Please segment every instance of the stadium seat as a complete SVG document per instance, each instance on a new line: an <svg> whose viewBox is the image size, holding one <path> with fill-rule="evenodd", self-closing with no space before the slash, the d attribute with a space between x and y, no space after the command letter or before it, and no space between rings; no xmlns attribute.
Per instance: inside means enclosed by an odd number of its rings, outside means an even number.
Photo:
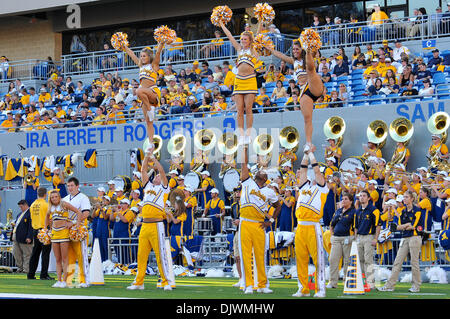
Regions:
<svg viewBox="0 0 450 319"><path fill-rule="evenodd" d="M352 70L351 72L352 78L353 76L362 75L364 71L364 69L354 69L356 70Z"/></svg>
<svg viewBox="0 0 450 319"><path fill-rule="evenodd" d="M436 72L433 76L433 85L444 84L446 83L446 77L445 73L441 72L437 73Z"/></svg>
<svg viewBox="0 0 450 319"><path fill-rule="evenodd" d="M287 102L287 98L278 98L280 99L276 99L274 103L276 103L278 105L283 105Z"/></svg>
<svg viewBox="0 0 450 319"><path fill-rule="evenodd" d="M337 77L336 81L339 82L347 82L349 80L349 76L339 76L341 77Z"/></svg>
<svg viewBox="0 0 450 319"><path fill-rule="evenodd" d="M266 89L271 88L275 88L276 84L276 82L268 82L270 83L266 83L265 87Z"/></svg>

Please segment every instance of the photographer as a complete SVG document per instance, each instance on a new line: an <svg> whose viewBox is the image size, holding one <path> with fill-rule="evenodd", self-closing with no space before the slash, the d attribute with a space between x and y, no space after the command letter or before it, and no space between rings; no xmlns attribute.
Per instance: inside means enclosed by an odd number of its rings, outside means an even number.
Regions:
<svg viewBox="0 0 450 319"><path fill-rule="evenodd" d="M330 224L331 240L331 248L329 260L330 266L330 280L326 287L327 288L337 288L337 285L339 277L339 266L341 258L343 259L343 264L344 276L345 276L349 262L350 251L353 238L352 234L353 232L355 216L355 209L353 205L353 196L349 193L344 193L342 196L342 200L338 204L339 209L335 213Z"/></svg>
<svg viewBox="0 0 450 319"><path fill-rule="evenodd" d="M421 209L414 204L416 195L414 192L407 190L403 196L403 200L405 207L401 212L400 216L396 215L394 218L392 225L392 231L400 231L402 236L398 251L395 259L391 275L389 279L384 286L377 289L380 291L393 291L398 279L403 264L409 253L412 275L412 286L409 290L409 292L420 292L421 278L419 263L419 256L421 247L422 239L419 234L424 227L420 225L421 215Z"/></svg>

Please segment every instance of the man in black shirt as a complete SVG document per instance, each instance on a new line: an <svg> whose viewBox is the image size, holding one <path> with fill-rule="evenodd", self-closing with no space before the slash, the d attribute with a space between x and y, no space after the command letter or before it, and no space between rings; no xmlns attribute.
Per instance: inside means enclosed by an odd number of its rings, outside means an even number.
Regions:
<svg viewBox="0 0 450 319"><path fill-rule="evenodd" d="M407 87L401 94L401 96L417 96L418 94L418 90L414 88L413 87L414 83L413 81L409 81L407 85Z"/></svg>
<svg viewBox="0 0 450 319"><path fill-rule="evenodd" d="M431 73L428 69L427 71L427 67L424 63L420 63L418 66L418 70L416 75L415 78L417 80L431 79L432 77Z"/></svg>
<svg viewBox="0 0 450 319"><path fill-rule="evenodd" d="M442 64L443 60L439 55L439 48L438 50L437 48L432 51L433 55L433 57L428 60L428 62L427 67L430 69L441 64Z"/></svg>
<svg viewBox="0 0 450 319"><path fill-rule="evenodd" d="M336 57L337 64L333 69L332 77L336 77L347 76L349 73L349 69L347 64L343 62L343 57L341 56L337 56L339 57Z"/></svg>

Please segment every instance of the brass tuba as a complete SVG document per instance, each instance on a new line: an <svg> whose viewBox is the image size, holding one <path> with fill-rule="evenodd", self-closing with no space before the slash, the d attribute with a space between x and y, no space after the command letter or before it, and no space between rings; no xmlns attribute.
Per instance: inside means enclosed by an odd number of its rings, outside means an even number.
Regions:
<svg viewBox="0 0 450 319"><path fill-rule="evenodd" d="M158 159L159 162L161 155L161 150L163 142L161 136L157 135L154 135L153 140L154 148L153 152L153 156ZM144 153L148 147L150 143L148 138L146 138L144 142L143 147Z"/></svg>
<svg viewBox="0 0 450 319"><path fill-rule="evenodd" d="M198 131L197 131L194 136L194 145L199 149L203 151L208 151L214 148L215 145L217 140L216 136L212 130L208 129L203 129Z"/></svg>
<svg viewBox="0 0 450 319"><path fill-rule="evenodd" d="M168 153L172 155L178 155L183 156L183 153L186 146L186 138L184 135L180 134L175 134L177 135L172 136L169 141L167 147Z"/></svg>
<svg viewBox="0 0 450 319"><path fill-rule="evenodd" d="M368 141L372 143L377 144L377 148L380 149L384 147L388 133L388 129L387 126L385 122L381 120L376 120L371 122L367 128L366 134L367 134Z"/></svg>
<svg viewBox="0 0 450 319"><path fill-rule="evenodd" d="M323 128L324 134L327 138L336 140L336 144L338 147L342 145L343 141L343 135L346 129L346 124L343 118L342 118L338 116L333 116L328 119L324 124Z"/></svg>
<svg viewBox="0 0 450 319"><path fill-rule="evenodd" d="M238 149L238 138L236 134L231 132L227 132L222 134L218 141L218 149L222 154L226 155L230 155L235 153Z"/></svg>
<svg viewBox="0 0 450 319"><path fill-rule="evenodd" d="M286 126L281 130L279 135L280 145L285 148L289 150L294 149L299 143L299 133L297 129L295 127L291 126Z"/></svg>
<svg viewBox="0 0 450 319"><path fill-rule="evenodd" d="M447 130L450 124L450 116L445 112L437 112L430 117L427 123L427 127L431 134L434 134L441 135L441 141L444 145L445 144L447 139Z"/></svg>
<svg viewBox="0 0 450 319"><path fill-rule="evenodd" d="M253 142L253 148L256 154L261 155L265 155L269 154L272 150L274 146L272 135L263 133L263 134L258 135Z"/></svg>
<svg viewBox="0 0 450 319"><path fill-rule="evenodd" d="M408 119L403 117L400 117L391 122L389 129L389 134L394 141L404 143L405 147L404 151L399 153L395 150L390 162L385 167L389 170L396 164L402 163L404 161L407 151L406 146L409 142L414 132L414 128L412 124Z"/></svg>

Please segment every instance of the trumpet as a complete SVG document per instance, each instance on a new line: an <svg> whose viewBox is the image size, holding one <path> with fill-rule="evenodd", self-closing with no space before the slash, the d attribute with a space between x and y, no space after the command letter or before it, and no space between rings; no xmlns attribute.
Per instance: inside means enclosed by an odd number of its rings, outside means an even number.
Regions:
<svg viewBox="0 0 450 319"><path fill-rule="evenodd" d="M28 173L25 178L26 183L28 184L32 184L34 180L34 178L32 174L30 173Z"/></svg>

